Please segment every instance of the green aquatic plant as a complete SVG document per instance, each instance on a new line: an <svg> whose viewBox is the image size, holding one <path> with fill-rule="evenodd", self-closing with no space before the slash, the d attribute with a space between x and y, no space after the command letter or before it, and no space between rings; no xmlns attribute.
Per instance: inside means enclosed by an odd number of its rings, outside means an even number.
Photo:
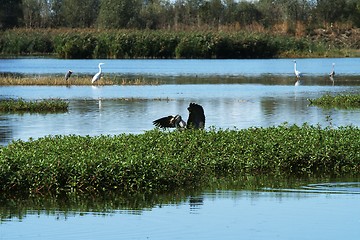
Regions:
<svg viewBox="0 0 360 240"><path fill-rule="evenodd" d="M360 94L344 94L333 96L329 94L326 94L316 99L309 99L307 100L311 103L310 104L322 107L331 108L335 108L333 107L340 108L359 108L360 106Z"/></svg>
<svg viewBox="0 0 360 240"><path fill-rule="evenodd" d="M0 112L39 112L43 113L50 112L65 112L68 110L68 106L69 104L63 100L59 99L48 99L42 100L28 101L21 98L17 99L6 99L0 100Z"/></svg>
<svg viewBox="0 0 360 240"><path fill-rule="evenodd" d="M248 173L255 176L316 174L329 175L360 174L359 136L360 129L355 127L344 127L336 129L305 125L301 126L287 124L276 127L235 130L211 129L207 131L163 131L156 129L138 135L124 134L113 136L49 136L27 141L17 140L0 149L0 192L46 192L79 191L87 192L100 191L143 192L166 191L190 186L194 187L202 185L212 179L225 176L240 176Z"/></svg>

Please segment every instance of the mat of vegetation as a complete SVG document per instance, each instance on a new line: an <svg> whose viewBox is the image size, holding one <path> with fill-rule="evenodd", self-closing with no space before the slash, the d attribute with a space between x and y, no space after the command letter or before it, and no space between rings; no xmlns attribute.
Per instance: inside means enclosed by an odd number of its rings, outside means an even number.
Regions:
<svg viewBox="0 0 360 240"><path fill-rule="evenodd" d="M326 174L360 174L360 128L348 126L336 129L305 125L301 126L283 124L277 127L261 128L252 128L240 130L177 131L169 132L156 129L138 135L124 134L113 136L48 136L35 140L23 141L19 140L0 148L0 192L45 192L82 191L86 192L116 190L126 192L148 192L172 190L183 187L200 185L216 177L232 175L250 174L262 176L267 175Z"/></svg>
<svg viewBox="0 0 360 240"><path fill-rule="evenodd" d="M59 99L50 99L38 100L30 101L21 98L17 99L0 99L0 112L39 112L43 113L52 112L67 112L69 103L63 100Z"/></svg>
<svg viewBox="0 0 360 240"><path fill-rule="evenodd" d="M282 56L325 56L339 51L335 49L329 49L328 45L319 41L314 41L304 38L297 38L290 36L265 33L254 33L247 31L230 32L208 31L172 31L158 30L154 31L144 30L106 30L100 31L93 29L14 29L5 31L0 34L0 55L44 55L51 54L63 58L73 59L98 58L215 58L224 59L229 58L233 59L242 58L272 58Z"/></svg>
<svg viewBox="0 0 360 240"><path fill-rule="evenodd" d="M344 94L333 96L329 94L327 94L315 99L308 99L309 102L313 105L314 105L327 108L335 108L333 107L340 108L359 108L360 106L360 94Z"/></svg>

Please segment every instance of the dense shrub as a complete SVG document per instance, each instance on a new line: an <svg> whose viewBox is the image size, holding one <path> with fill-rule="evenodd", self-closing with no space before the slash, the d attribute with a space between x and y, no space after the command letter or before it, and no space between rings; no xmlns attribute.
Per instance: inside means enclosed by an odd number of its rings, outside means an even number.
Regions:
<svg viewBox="0 0 360 240"><path fill-rule="evenodd" d="M323 43L313 43L301 38L299 39L289 36L271 35L263 33L237 32L199 31L193 32L187 31L177 32L173 31L125 30L107 30L99 31L92 29L81 29L37 30L18 29L4 31L0 37L0 53L10 55L37 54L55 54L61 58L176 58L273 58L288 54L306 55L317 52L317 56L323 54L326 48Z"/></svg>

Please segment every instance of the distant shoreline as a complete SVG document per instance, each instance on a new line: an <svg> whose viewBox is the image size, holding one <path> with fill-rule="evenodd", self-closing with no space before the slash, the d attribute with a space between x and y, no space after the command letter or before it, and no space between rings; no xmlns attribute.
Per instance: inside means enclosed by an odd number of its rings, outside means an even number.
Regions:
<svg viewBox="0 0 360 240"><path fill-rule="evenodd" d="M337 57L360 57L360 51L358 47L358 35L356 31L344 40L341 35L330 38L321 31L316 36L309 36L297 37L269 32L232 31L200 30L195 31L147 30L109 30L83 29L11 29L3 32L0 36L0 57L8 58L20 56L49 56L64 59L267 59L278 58Z"/></svg>

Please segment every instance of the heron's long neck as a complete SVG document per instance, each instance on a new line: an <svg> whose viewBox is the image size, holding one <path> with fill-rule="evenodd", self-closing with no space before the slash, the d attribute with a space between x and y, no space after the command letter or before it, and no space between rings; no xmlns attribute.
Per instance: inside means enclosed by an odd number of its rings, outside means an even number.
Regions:
<svg viewBox="0 0 360 240"><path fill-rule="evenodd" d="M297 71L296 68L296 62L294 62L294 71L296 72Z"/></svg>
<svg viewBox="0 0 360 240"><path fill-rule="evenodd" d="M101 65L97 66L99 67L99 73L101 73L102 72Z"/></svg>

